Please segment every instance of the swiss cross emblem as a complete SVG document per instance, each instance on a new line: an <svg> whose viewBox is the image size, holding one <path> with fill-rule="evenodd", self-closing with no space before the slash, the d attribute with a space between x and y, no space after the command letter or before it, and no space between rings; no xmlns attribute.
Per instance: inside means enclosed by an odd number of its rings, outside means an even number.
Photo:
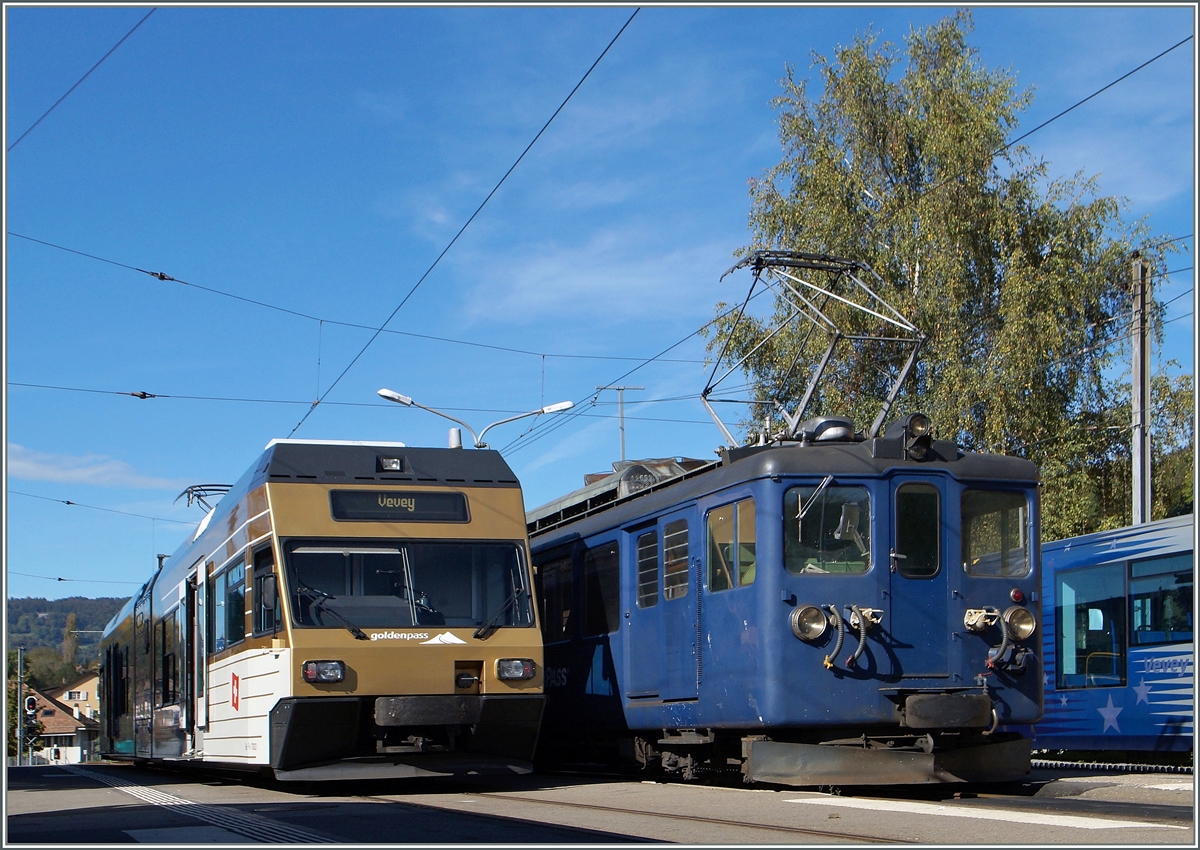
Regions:
<svg viewBox="0 0 1200 850"><path fill-rule="evenodd" d="M231 701L234 712L239 710L240 696L240 684L239 677L233 673L231 681Z"/></svg>

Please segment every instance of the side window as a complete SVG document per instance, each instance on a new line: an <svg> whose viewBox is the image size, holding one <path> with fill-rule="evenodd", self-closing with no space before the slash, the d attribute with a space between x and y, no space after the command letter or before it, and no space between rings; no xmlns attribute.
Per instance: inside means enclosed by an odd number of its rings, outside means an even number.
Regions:
<svg viewBox="0 0 1200 850"><path fill-rule="evenodd" d="M938 489L932 485L921 483L909 483L899 486L896 495L895 533L897 562L896 568L901 575L911 578L931 578L939 572L940 507Z"/></svg>
<svg viewBox="0 0 1200 850"><path fill-rule="evenodd" d="M245 596L246 572L244 560L240 559L228 570L226 604L225 608L227 619L226 637L230 646L243 640L245 636L245 621L246 617Z"/></svg>
<svg viewBox="0 0 1200 850"><path fill-rule="evenodd" d="M755 504L752 497L732 504L719 507L709 512L707 525L708 549L707 581L709 590L713 592L754 583L756 572L756 545Z"/></svg>
<svg viewBox="0 0 1200 850"><path fill-rule="evenodd" d="M159 705L168 705L178 701L177 677L178 676L177 651L178 636L177 631L177 617L179 609L177 607L160 621L157 639L160 649L160 696Z"/></svg>
<svg viewBox="0 0 1200 850"><path fill-rule="evenodd" d="M615 631L618 625L619 601L619 545L614 541L587 550L584 555L584 636L591 636L605 634Z"/></svg>
<svg viewBox="0 0 1200 850"><path fill-rule="evenodd" d="M1124 686L1126 681L1125 646L1125 563L1120 563L1061 573L1055 577L1058 631L1055 637L1058 661L1057 688L1078 688Z"/></svg>
<svg viewBox="0 0 1200 850"><path fill-rule="evenodd" d="M784 563L788 572L802 574L817 573L861 574L870 567L870 497L865 487L816 485L789 488L784 495Z"/></svg>
<svg viewBox="0 0 1200 850"><path fill-rule="evenodd" d="M542 594L543 614L542 619L544 640L549 643L572 637L573 577L572 561L570 557L564 557L546 562L540 566L539 571L542 581Z"/></svg>
<svg viewBox="0 0 1200 850"><path fill-rule="evenodd" d="M226 615L226 603L227 573L223 572L211 579L208 596L211 601L209 612L209 638L208 645L210 654L220 653L227 647L226 631L227 622Z"/></svg>
<svg viewBox="0 0 1200 850"><path fill-rule="evenodd" d="M664 536L663 544L664 552L664 561L663 594L665 599L669 600L681 598L687 594L689 579L688 562L689 558L688 545L688 524L686 520L680 519L667 523L663 528Z"/></svg>
<svg viewBox="0 0 1200 850"><path fill-rule="evenodd" d="M255 552L253 558L253 605L254 615L253 626L255 635L268 632L276 633L282 624L281 607L279 602L278 585L274 570L274 557L272 549L268 546Z"/></svg>
<svg viewBox="0 0 1200 850"><path fill-rule="evenodd" d="M637 604L639 608L647 608L655 606L658 601L659 552L657 532L652 531L641 535L637 539Z"/></svg>
<svg viewBox="0 0 1200 850"><path fill-rule="evenodd" d="M968 489L963 492L961 501L963 570L969 575L1007 577L1028 575L1030 567L1028 531L1028 509L1026 496L1021 492Z"/></svg>
<svg viewBox="0 0 1200 850"><path fill-rule="evenodd" d="M1138 645L1157 644L1193 640L1193 583L1194 561L1192 553L1133 562L1129 587L1131 605L1131 643Z"/></svg>
<svg viewBox="0 0 1200 850"><path fill-rule="evenodd" d="M228 565L212 580L212 601L210 654L218 653L243 640L245 636L245 580L246 574L244 556L240 556Z"/></svg>

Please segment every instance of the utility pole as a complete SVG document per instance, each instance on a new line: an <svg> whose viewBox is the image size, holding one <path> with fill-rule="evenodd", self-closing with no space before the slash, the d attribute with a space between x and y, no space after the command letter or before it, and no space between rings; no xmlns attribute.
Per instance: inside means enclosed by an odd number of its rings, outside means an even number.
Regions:
<svg viewBox="0 0 1200 850"><path fill-rule="evenodd" d="M618 399L620 430L620 458L622 462L626 460L625 441L625 430L624 417L623 396L624 390L644 390L645 386L608 386L597 386L596 390L601 391L610 389L618 391Z"/></svg>
<svg viewBox="0 0 1200 850"><path fill-rule="evenodd" d="M1150 340L1148 310L1151 303L1151 263L1135 251L1131 271L1131 286L1133 298L1132 331L1132 524L1136 525L1151 521L1151 448L1149 426L1150 396Z"/></svg>
<svg viewBox="0 0 1200 850"><path fill-rule="evenodd" d="M23 685L23 647L19 645L17 649L18 660L16 699L17 703L16 723L17 743L16 761L17 767L21 765L24 736L25 715Z"/></svg>

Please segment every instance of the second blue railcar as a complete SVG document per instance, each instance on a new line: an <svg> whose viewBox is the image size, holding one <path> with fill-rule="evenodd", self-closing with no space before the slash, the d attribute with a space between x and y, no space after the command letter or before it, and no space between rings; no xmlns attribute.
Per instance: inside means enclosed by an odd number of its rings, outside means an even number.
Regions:
<svg viewBox="0 0 1200 850"><path fill-rule="evenodd" d="M1194 517L1189 515L1057 541L1044 545L1043 600L1046 704L1044 718L1033 730L1035 748L1053 752L1122 753L1190 753L1194 738Z"/></svg>

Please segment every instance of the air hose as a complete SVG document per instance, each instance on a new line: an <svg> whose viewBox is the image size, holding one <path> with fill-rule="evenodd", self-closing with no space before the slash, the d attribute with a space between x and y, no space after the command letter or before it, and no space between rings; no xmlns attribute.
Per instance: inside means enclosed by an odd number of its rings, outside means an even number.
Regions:
<svg viewBox="0 0 1200 850"><path fill-rule="evenodd" d="M834 646L832 650L825 658L823 663L826 669L832 669L835 663L830 659L834 659L840 651L843 645L845 629L845 624L839 613L836 605L831 604L828 607L833 617L837 633L837 638Z"/></svg>
<svg viewBox="0 0 1200 850"><path fill-rule="evenodd" d="M1002 659L1005 653L1011 645L1010 635L1007 623L1003 616L999 616L998 621L1001 630L1002 638L1000 645L991 652L989 652L986 664L987 668L993 668L998 660Z"/></svg>
<svg viewBox="0 0 1200 850"><path fill-rule="evenodd" d="M859 642L853 654L847 658L846 665L849 669L855 667L857 661L861 656L865 650L866 642L866 636L868 625L866 617L860 611L858 605L851 605L852 613L858 618Z"/></svg>

